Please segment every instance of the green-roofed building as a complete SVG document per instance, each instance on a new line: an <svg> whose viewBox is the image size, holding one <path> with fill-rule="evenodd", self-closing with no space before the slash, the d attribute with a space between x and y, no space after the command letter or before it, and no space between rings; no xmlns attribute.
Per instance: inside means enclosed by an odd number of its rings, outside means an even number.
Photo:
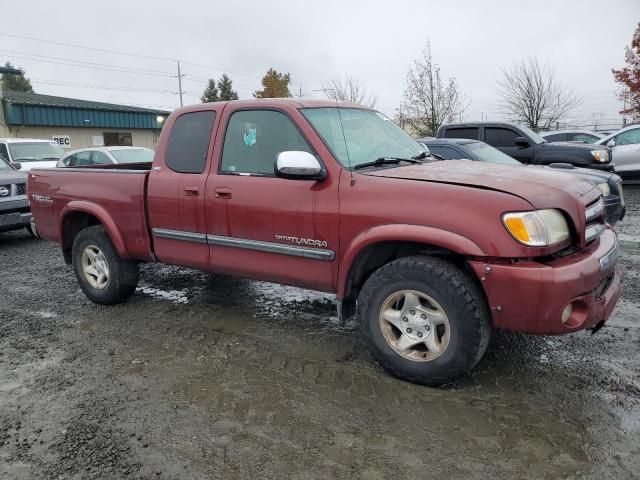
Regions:
<svg viewBox="0 0 640 480"><path fill-rule="evenodd" d="M58 141L64 148L73 149L95 146L130 145L151 148L155 148L160 131L169 112L168 111L45 95L35 93L6 91L0 93L0 138L34 138Z"/></svg>

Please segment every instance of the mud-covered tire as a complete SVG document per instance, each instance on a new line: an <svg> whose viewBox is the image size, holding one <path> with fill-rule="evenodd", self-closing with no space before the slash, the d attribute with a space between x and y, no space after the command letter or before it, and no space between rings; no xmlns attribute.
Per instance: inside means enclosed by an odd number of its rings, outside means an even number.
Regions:
<svg viewBox="0 0 640 480"><path fill-rule="evenodd" d="M135 291L139 276L138 263L122 259L115 249L108 234L102 226L91 226L80 231L73 242L72 251L72 262L75 275L82 290L89 299L98 304L109 305L121 303L128 299ZM105 286L98 288L91 285L83 269L83 253L88 247L95 248L100 252L108 269L108 280Z"/></svg>
<svg viewBox="0 0 640 480"><path fill-rule="evenodd" d="M397 377L411 382L433 386L443 385L470 371L483 356L488 344L491 330L489 311L483 294L472 278L455 265L443 259L425 256L411 256L398 259L385 265L372 274L365 283L358 297L358 311L363 335L374 357L386 371ZM431 360L417 361L407 358L393 348L388 340L390 333L383 333L383 308L394 295L404 291L420 292L437 302L446 316L450 331L446 347ZM421 353L413 351L412 355Z"/></svg>

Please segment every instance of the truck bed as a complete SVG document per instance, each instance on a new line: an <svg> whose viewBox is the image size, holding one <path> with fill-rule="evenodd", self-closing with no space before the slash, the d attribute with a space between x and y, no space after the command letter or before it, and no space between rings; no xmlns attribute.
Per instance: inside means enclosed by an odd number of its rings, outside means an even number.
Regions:
<svg viewBox="0 0 640 480"><path fill-rule="evenodd" d="M71 247L66 241L65 223L75 215L88 215L78 210L88 211L99 221L119 233L119 238L112 239L116 248L124 258L152 259L152 250L147 221L145 198L148 177L151 167L150 162L145 164L109 165L94 167L35 169L29 173L29 195L32 211L37 213L39 233L43 238L60 244L67 249Z"/></svg>

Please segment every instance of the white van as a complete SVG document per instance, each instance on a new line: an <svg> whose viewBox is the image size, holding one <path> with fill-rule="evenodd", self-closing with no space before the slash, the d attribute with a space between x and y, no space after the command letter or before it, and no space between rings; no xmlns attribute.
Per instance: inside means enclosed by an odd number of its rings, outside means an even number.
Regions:
<svg viewBox="0 0 640 480"><path fill-rule="evenodd" d="M19 170L24 171L28 171L34 168L51 168L55 167L58 161L65 153L64 149L56 142L49 140L34 139L12 138L0 138L0 156L8 162L16 167L19 165Z"/></svg>

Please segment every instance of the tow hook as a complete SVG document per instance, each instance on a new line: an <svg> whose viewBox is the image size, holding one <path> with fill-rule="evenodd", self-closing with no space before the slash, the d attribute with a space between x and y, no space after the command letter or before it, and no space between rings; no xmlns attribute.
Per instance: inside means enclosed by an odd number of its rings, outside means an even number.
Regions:
<svg viewBox="0 0 640 480"><path fill-rule="evenodd" d="M599 331L604 325L605 324L605 320L602 320L594 326L591 330L591 335L593 335Z"/></svg>

